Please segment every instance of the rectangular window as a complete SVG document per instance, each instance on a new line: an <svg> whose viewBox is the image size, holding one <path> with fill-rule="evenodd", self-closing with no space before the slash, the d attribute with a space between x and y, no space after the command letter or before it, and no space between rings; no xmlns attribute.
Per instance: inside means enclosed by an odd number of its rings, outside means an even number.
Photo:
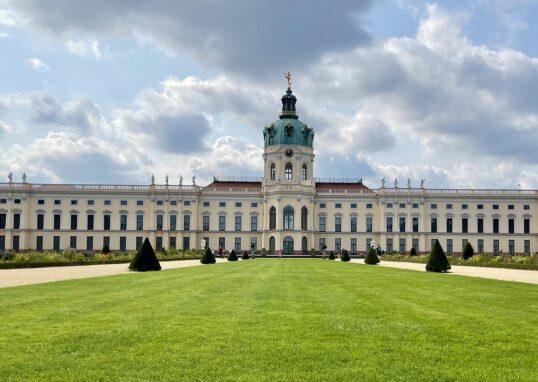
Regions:
<svg viewBox="0 0 538 382"><path fill-rule="evenodd" d="M386 208L389 208L387 209L393 208L393 203L386 203Z"/></svg>
<svg viewBox="0 0 538 382"><path fill-rule="evenodd" d="M111 204L111 200L104 200L104 205L106 206L110 206Z"/></svg>
<svg viewBox="0 0 538 382"><path fill-rule="evenodd" d="M417 203L413 203L412 206L413 209L418 209L419 208L419 204Z"/></svg>
<svg viewBox="0 0 538 382"><path fill-rule="evenodd" d="M190 229L190 215L184 215L183 223L183 227L184 231L189 231Z"/></svg>
<svg viewBox="0 0 538 382"><path fill-rule="evenodd" d="M463 233L467 233L468 231L468 218L462 218L462 231Z"/></svg>
<svg viewBox="0 0 538 382"><path fill-rule="evenodd" d="M524 220L524 234L530 234L530 219L526 218Z"/></svg>
<svg viewBox="0 0 538 382"><path fill-rule="evenodd" d="M478 218L477 221L477 232L479 233L483 233L484 231L484 229L483 218Z"/></svg>
<svg viewBox="0 0 538 382"><path fill-rule="evenodd" d="M320 232L325 232L326 230L326 217L324 216L320 216L319 219L319 228Z"/></svg>
<svg viewBox="0 0 538 382"><path fill-rule="evenodd" d="M5 251L5 237L4 235L0 235L0 251Z"/></svg>
<svg viewBox="0 0 538 382"><path fill-rule="evenodd" d="M142 200L137 200L136 204L138 205L136 206L142 206L144 205L144 201Z"/></svg>
<svg viewBox="0 0 538 382"><path fill-rule="evenodd" d="M87 200L87 205L91 206L94 205L94 200Z"/></svg>
<svg viewBox="0 0 538 382"><path fill-rule="evenodd" d="M453 231L453 219L451 218L447 218L446 221L446 232L448 233L452 233Z"/></svg>
<svg viewBox="0 0 538 382"><path fill-rule="evenodd" d="M235 237L235 241L234 246L235 251L239 253L241 250L241 238L239 237Z"/></svg>
<svg viewBox="0 0 538 382"><path fill-rule="evenodd" d="M203 215L202 218L202 230L205 231L209 231L210 223L210 216L208 215Z"/></svg>
<svg viewBox="0 0 538 382"><path fill-rule="evenodd" d="M55 214L53 218L53 226L54 230L60 230L61 228L61 215L59 214Z"/></svg>
<svg viewBox="0 0 538 382"><path fill-rule="evenodd" d="M109 214L105 214L104 216L103 214L103 220L104 218L103 225L103 229L108 231L109 229L110 231L111 223L111 216Z"/></svg>
<svg viewBox="0 0 538 382"><path fill-rule="evenodd" d="M349 206L353 209L356 209L357 207L357 203L351 203L351 206Z"/></svg>
<svg viewBox="0 0 538 382"><path fill-rule="evenodd" d="M530 255L530 240L524 240L524 252L526 255Z"/></svg>
<svg viewBox="0 0 538 382"><path fill-rule="evenodd" d="M225 237L219 237L218 241L219 249L221 249L225 250L226 249L225 242Z"/></svg>
<svg viewBox="0 0 538 382"><path fill-rule="evenodd" d="M142 214L137 214L136 217L136 227L137 231L142 231L144 228L144 215Z"/></svg>
<svg viewBox="0 0 538 382"><path fill-rule="evenodd" d="M515 230L515 222L513 218L509 218L511 219L508 219L508 233L510 234L514 234Z"/></svg>
<svg viewBox="0 0 538 382"><path fill-rule="evenodd" d="M412 249L413 247L418 255L419 252L419 239L415 238L413 238L412 241Z"/></svg>
<svg viewBox="0 0 538 382"><path fill-rule="evenodd" d="M235 207L238 208L242 207L242 203L240 202L235 202Z"/></svg>
<svg viewBox="0 0 538 382"><path fill-rule="evenodd" d="M7 199L3 198L0 199L0 204L6 204L7 203Z"/></svg>
<svg viewBox="0 0 538 382"><path fill-rule="evenodd" d="M335 249L336 251L340 251L341 249L341 238L335 238Z"/></svg>
<svg viewBox="0 0 538 382"><path fill-rule="evenodd" d="M369 203L367 203L366 206L367 209L372 209L373 208L373 204Z"/></svg>
<svg viewBox="0 0 538 382"><path fill-rule="evenodd" d="M128 201L126 200L121 200L120 203L121 206L126 206L128 205Z"/></svg>
<svg viewBox="0 0 538 382"><path fill-rule="evenodd" d="M370 251L369 250L371 247L372 238L367 238L366 241L366 251Z"/></svg>
<svg viewBox="0 0 538 382"><path fill-rule="evenodd" d="M431 230L430 228L431 233L437 233L437 218L431 218Z"/></svg>
<svg viewBox="0 0 538 382"><path fill-rule="evenodd" d="M15 200L14 198L14 204L21 204L21 199L16 198Z"/></svg>
<svg viewBox="0 0 538 382"><path fill-rule="evenodd" d="M241 231L242 219L243 218L239 215L236 215L235 218L235 231Z"/></svg>
<svg viewBox="0 0 538 382"><path fill-rule="evenodd" d="M393 217L387 217L386 220L386 231L389 232L393 232Z"/></svg>
<svg viewBox="0 0 538 382"><path fill-rule="evenodd" d="M175 200L170 200L170 205L176 206L177 205L177 201Z"/></svg>
<svg viewBox="0 0 538 382"><path fill-rule="evenodd" d="M219 231L225 231L226 229L226 216L224 215L219 215Z"/></svg>
<svg viewBox="0 0 538 382"><path fill-rule="evenodd" d="M60 251L60 236L53 236L53 251L57 251L56 252Z"/></svg>
<svg viewBox="0 0 538 382"><path fill-rule="evenodd" d="M468 208L468 204L462 204L462 206L461 206L463 210L467 210Z"/></svg>
<svg viewBox="0 0 538 382"><path fill-rule="evenodd" d="M335 217L335 232L341 232L341 217Z"/></svg>
<svg viewBox="0 0 538 382"><path fill-rule="evenodd" d="M36 239L36 250L40 252L43 251L43 236L37 236Z"/></svg>
<svg viewBox="0 0 538 382"><path fill-rule="evenodd" d="M137 236L136 239L136 250L138 250L142 245L143 241L143 237L139 236Z"/></svg>
<svg viewBox="0 0 538 382"><path fill-rule="evenodd" d="M6 216L8 216L4 213L0 214L0 229L5 229L6 227Z"/></svg>
<svg viewBox="0 0 538 382"><path fill-rule="evenodd" d="M351 228L351 232L357 232L357 217L352 216L350 219Z"/></svg>
<svg viewBox="0 0 538 382"><path fill-rule="evenodd" d="M498 210L499 209L499 205L495 204L491 207L495 210Z"/></svg>
<svg viewBox="0 0 538 382"><path fill-rule="evenodd" d="M530 209L530 205L526 204L523 206L524 211L525 210L529 210Z"/></svg>
<svg viewBox="0 0 538 382"><path fill-rule="evenodd" d="M508 205L508 210L514 210L514 206L515 205L512 204Z"/></svg>
<svg viewBox="0 0 538 382"><path fill-rule="evenodd" d="M123 214L121 215L120 216L120 230L125 231L123 230L127 230L127 215Z"/></svg>
<svg viewBox="0 0 538 382"><path fill-rule="evenodd" d="M404 238L400 238L399 241L399 253L401 254L405 254L406 252L406 239Z"/></svg>
<svg viewBox="0 0 538 382"><path fill-rule="evenodd" d="M509 240L508 250L510 255L514 255L515 253L515 241L513 240Z"/></svg>
<svg viewBox="0 0 538 382"><path fill-rule="evenodd" d="M373 230L373 219L371 217L367 217L366 220L366 232L372 232Z"/></svg>
<svg viewBox="0 0 538 382"><path fill-rule="evenodd" d="M412 220L413 228L413 232L419 232L419 218L417 217L413 217Z"/></svg>
<svg viewBox="0 0 538 382"><path fill-rule="evenodd" d="M36 226L37 230L43 230L44 228L44 216L43 214L39 214L37 215L37 219Z"/></svg>
<svg viewBox="0 0 538 382"><path fill-rule="evenodd" d="M447 254L451 255L453 252L453 243L452 239L447 239Z"/></svg>
<svg viewBox="0 0 538 382"><path fill-rule="evenodd" d="M20 237L18 235L14 235L12 239L12 245L13 251L18 252L20 248Z"/></svg>
<svg viewBox="0 0 538 382"><path fill-rule="evenodd" d="M350 246L351 252L351 254L356 254L357 252L357 239L355 238L351 238Z"/></svg>
<svg viewBox="0 0 538 382"><path fill-rule="evenodd" d="M258 227L258 217L255 215L251 215L250 219L251 221L251 231L257 231Z"/></svg>
<svg viewBox="0 0 538 382"><path fill-rule="evenodd" d="M54 205L61 205L61 200L54 200Z"/></svg>
<svg viewBox="0 0 538 382"><path fill-rule="evenodd" d="M192 203L188 200L185 200L183 203L184 206L190 206L191 204Z"/></svg>
<svg viewBox="0 0 538 382"><path fill-rule="evenodd" d="M258 203L256 202L251 202L251 208L257 208L258 207Z"/></svg>
<svg viewBox="0 0 538 382"><path fill-rule="evenodd" d="M386 253L388 254L392 254L393 252L393 239L391 238L387 238L386 249Z"/></svg>
<svg viewBox="0 0 538 382"><path fill-rule="evenodd" d="M86 245L87 252L88 251L93 251L93 236L87 236Z"/></svg>
<svg viewBox="0 0 538 382"><path fill-rule="evenodd" d="M156 214L156 230L160 230L159 231L163 230L163 223L164 219L162 214L158 214L157 216Z"/></svg>
<svg viewBox="0 0 538 382"><path fill-rule="evenodd" d="M478 210L483 210L483 204L478 204L477 207Z"/></svg>
<svg viewBox="0 0 538 382"><path fill-rule="evenodd" d="M451 204L446 204L446 209L452 209L453 205Z"/></svg>
<svg viewBox="0 0 538 382"><path fill-rule="evenodd" d="M432 209L437 209L437 204L431 204L430 207Z"/></svg>
<svg viewBox="0 0 538 382"><path fill-rule="evenodd" d="M78 215L74 214L73 213L70 217L70 229L73 230L77 230L78 222Z"/></svg>
<svg viewBox="0 0 538 382"><path fill-rule="evenodd" d="M478 239L477 250L478 253L483 253L484 251L484 243L483 239Z"/></svg>
<svg viewBox="0 0 538 382"><path fill-rule="evenodd" d="M322 209L326 208L326 203L320 203L319 206L320 209Z"/></svg>
<svg viewBox="0 0 538 382"><path fill-rule="evenodd" d="M336 209L340 209L341 207L341 203L335 203L335 207Z"/></svg>
<svg viewBox="0 0 538 382"><path fill-rule="evenodd" d="M94 215L92 214L88 214L87 217L87 230L94 230Z"/></svg>
<svg viewBox="0 0 538 382"><path fill-rule="evenodd" d="M326 245L326 239L324 238L319 238L319 250L322 251L325 249Z"/></svg>
<svg viewBox="0 0 538 382"><path fill-rule="evenodd" d="M78 200L71 200L71 205L77 205L78 204Z"/></svg>
<svg viewBox="0 0 538 382"><path fill-rule="evenodd" d="M173 214L169 216L169 229L173 231L175 231L177 228L177 215Z"/></svg>
<svg viewBox="0 0 538 382"><path fill-rule="evenodd" d="M400 217L399 220L399 231L402 232L406 232L406 218L404 217Z"/></svg>
<svg viewBox="0 0 538 382"><path fill-rule="evenodd" d="M39 199L37 202L38 205L43 205L45 204L45 200L43 199Z"/></svg>
<svg viewBox="0 0 538 382"><path fill-rule="evenodd" d="M495 255L499 255L499 241L498 239L494 239L493 242L493 251Z"/></svg>
<svg viewBox="0 0 538 382"><path fill-rule="evenodd" d="M75 236L70 236L70 249L76 250L77 246L77 237Z"/></svg>
<svg viewBox="0 0 538 382"><path fill-rule="evenodd" d="M406 208L406 203L400 203L399 206L399 208Z"/></svg>
<svg viewBox="0 0 538 382"><path fill-rule="evenodd" d="M20 229L21 219L21 215L19 213L15 213L13 216L13 229Z"/></svg>
<svg viewBox="0 0 538 382"><path fill-rule="evenodd" d="M190 248L190 237L184 237L183 240L183 248L181 249L185 250L189 250Z"/></svg>
<svg viewBox="0 0 538 382"><path fill-rule="evenodd" d="M462 245L461 249L462 247L462 253L465 248L468 242L468 239L462 239Z"/></svg>
<svg viewBox="0 0 538 382"><path fill-rule="evenodd" d="M251 241L250 248L252 252L256 252L257 250L257 238L255 237L251 237Z"/></svg>
<svg viewBox="0 0 538 382"><path fill-rule="evenodd" d="M493 221L493 233L499 233L499 220L498 218L494 218Z"/></svg>
<svg viewBox="0 0 538 382"><path fill-rule="evenodd" d="M170 237L169 238L169 249L175 250L176 248L176 237L172 236Z"/></svg>
<svg viewBox="0 0 538 382"><path fill-rule="evenodd" d="M157 200L157 205L159 206L163 206L164 205L164 201L162 200Z"/></svg>
<svg viewBox="0 0 538 382"><path fill-rule="evenodd" d="M203 207L209 207L210 206L210 202L208 201L204 201L203 203Z"/></svg>
<svg viewBox="0 0 538 382"><path fill-rule="evenodd" d="M219 207L226 207L226 202L219 202Z"/></svg>
<svg viewBox="0 0 538 382"><path fill-rule="evenodd" d="M156 250L158 251L162 251L163 249L163 238L161 236L157 236L156 239Z"/></svg>
<svg viewBox="0 0 538 382"><path fill-rule="evenodd" d="M110 236L104 236L103 239L103 247L107 246L110 250Z"/></svg>
<svg viewBox="0 0 538 382"><path fill-rule="evenodd" d="M121 252L125 252L127 250L126 241L126 237L124 236L120 236L120 240L119 249Z"/></svg>

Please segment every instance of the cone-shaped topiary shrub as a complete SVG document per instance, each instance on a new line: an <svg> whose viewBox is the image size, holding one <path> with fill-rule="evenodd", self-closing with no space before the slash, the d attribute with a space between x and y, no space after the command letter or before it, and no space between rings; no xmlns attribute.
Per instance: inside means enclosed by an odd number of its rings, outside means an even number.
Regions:
<svg viewBox="0 0 538 382"><path fill-rule="evenodd" d="M346 250L342 250L341 259L341 261L345 262L349 262L350 261L350 257L348 251Z"/></svg>
<svg viewBox="0 0 538 382"><path fill-rule="evenodd" d="M409 255L411 256L415 256L417 255L417 251L416 251L415 247L411 247L411 249Z"/></svg>
<svg viewBox="0 0 538 382"><path fill-rule="evenodd" d="M105 244L103 247L101 252L104 254L109 254L111 252L109 246L110 245Z"/></svg>
<svg viewBox="0 0 538 382"><path fill-rule="evenodd" d="M372 247L371 247L368 252L366 257L365 258L364 262L365 264L374 265L378 264L380 262L379 258L376 253L376 250Z"/></svg>
<svg viewBox="0 0 538 382"><path fill-rule="evenodd" d="M231 250L231 251L228 257L228 261L238 261L238 258L235 252L235 250Z"/></svg>
<svg viewBox="0 0 538 382"><path fill-rule="evenodd" d="M242 256L242 260L248 260L250 258L248 252L246 251L244 251Z"/></svg>
<svg viewBox="0 0 538 382"><path fill-rule="evenodd" d="M428 261L426 265L426 270L430 272L446 272L451 268L443 249L437 239L429 257Z"/></svg>
<svg viewBox="0 0 538 382"><path fill-rule="evenodd" d="M161 270L161 266L153 249L148 238L146 238L134 257L132 261L129 266L130 270L142 272L149 271L156 271Z"/></svg>
<svg viewBox="0 0 538 382"><path fill-rule="evenodd" d="M212 251L209 247L206 247L200 260L201 263L204 264L213 264L217 261L216 260Z"/></svg>
<svg viewBox="0 0 538 382"><path fill-rule="evenodd" d="M333 252L331 251L328 258L330 260L335 260L335 256Z"/></svg>
<svg viewBox="0 0 538 382"><path fill-rule="evenodd" d="M464 260L468 260L470 258L474 255L474 250L472 246L469 242L467 242L462 255Z"/></svg>

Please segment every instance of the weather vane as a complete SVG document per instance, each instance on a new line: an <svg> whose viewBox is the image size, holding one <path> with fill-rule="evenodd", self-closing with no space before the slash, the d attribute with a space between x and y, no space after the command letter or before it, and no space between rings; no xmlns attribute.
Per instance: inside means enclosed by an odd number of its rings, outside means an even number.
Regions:
<svg viewBox="0 0 538 382"><path fill-rule="evenodd" d="M288 71L284 76L287 80L288 84L288 88L291 89L291 73Z"/></svg>

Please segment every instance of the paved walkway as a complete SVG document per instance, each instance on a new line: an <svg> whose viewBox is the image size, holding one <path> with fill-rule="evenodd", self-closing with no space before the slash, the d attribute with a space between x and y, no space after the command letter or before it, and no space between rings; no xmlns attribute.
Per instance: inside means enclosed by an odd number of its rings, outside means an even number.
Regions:
<svg viewBox="0 0 538 382"><path fill-rule="evenodd" d="M523 270L499 268L480 267L470 266L460 266L452 265L450 271L446 274L479 277L499 280L521 282L534 284L538 284L538 271L530 270ZM421 264L404 262L382 261L377 265L387 267L420 271L425 271L425 264ZM364 264L364 259L351 259L355 263Z"/></svg>
<svg viewBox="0 0 538 382"><path fill-rule="evenodd" d="M45 283L64 280L88 278L95 277L131 273L128 269L128 262L121 264L106 264L94 265L72 266L34 268L8 269L0 269L0 288L24 285ZM163 270L180 268L201 265L200 260L179 260L177 261L162 261L161 264ZM223 262L223 259L217 259L217 262Z"/></svg>

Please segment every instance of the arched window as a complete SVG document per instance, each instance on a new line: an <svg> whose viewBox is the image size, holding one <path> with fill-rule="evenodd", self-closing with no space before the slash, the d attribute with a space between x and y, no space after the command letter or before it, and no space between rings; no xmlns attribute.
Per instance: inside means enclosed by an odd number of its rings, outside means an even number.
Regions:
<svg viewBox="0 0 538 382"><path fill-rule="evenodd" d="M276 176L276 170L275 165L273 162L270 167L270 178L271 180L275 180Z"/></svg>
<svg viewBox="0 0 538 382"><path fill-rule="evenodd" d="M274 253L275 251L275 237L273 236L271 236L269 240L269 251L270 253Z"/></svg>
<svg viewBox="0 0 538 382"><path fill-rule="evenodd" d="M269 215L269 229L272 230L276 229L276 209L274 206L270 208Z"/></svg>
<svg viewBox="0 0 538 382"><path fill-rule="evenodd" d="M308 214L306 206L301 209L301 229L303 230L307 230L307 218Z"/></svg>
<svg viewBox="0 0 538 382"><path fill-rule="evenodd" d="M285 180L292 180L293 172L292 168L292 164L288 162L285 166Z"/></svg>
<svg viewBox="0 0 538 382"><path fill-rule="evenodd" d="M293 238L289 236L285 236L283 240L283 252L286 254L293 254L294 252L294 247Z"/></svg>
<svg viewBox="0 0 538 382"><path fill-rule="evenodd" d="M294 228L294 211L292 207L290 206L286 206L283 211L283 229L286 230L293 230Z"/></svg>
<svg viewBox="0 0 538 382"><path fill-rule="evenodd" d="M307 237L303 236L302 238L301 245L301 249L303 254L307 254L308 249L307 248Z"/></svg>
<svg viewBox="0 0 538 382"><path fill-rule="evenodd" d="M304 164L302 166L302 180L307 180L307 166L308 165Z"/></svg>

